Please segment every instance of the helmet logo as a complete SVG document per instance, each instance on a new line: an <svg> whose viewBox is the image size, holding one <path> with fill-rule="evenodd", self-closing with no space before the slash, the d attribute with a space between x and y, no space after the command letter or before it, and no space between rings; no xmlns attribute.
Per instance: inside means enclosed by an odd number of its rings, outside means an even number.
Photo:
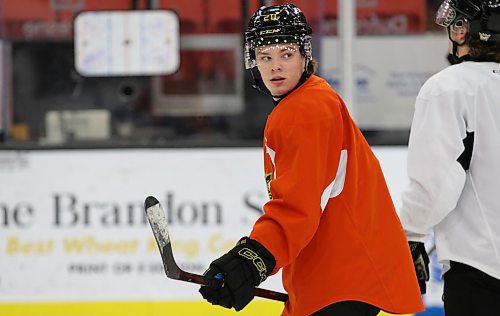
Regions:
<svg viewBox="0 0 500 316"><path fill-rule="evenodd" d="M272 34L280 32L280 28L276 28L278 29L271 29L260 31L259 34L260 35Z"/></svg>
<svg viewBox="0 0 500 316"><path fill-rule="evenodd" d="M479 32L479 36L481 41L488 41L491 36L491 34L490 34Z"/></svg>
<svg viewBox="0 0 500 316"><path fill-rule="evenodd" d="M271 21L277 21L278 19L278 15L276 14L267 14L269 15L265 15L263 16L263 20L264 22Z"/></svg>

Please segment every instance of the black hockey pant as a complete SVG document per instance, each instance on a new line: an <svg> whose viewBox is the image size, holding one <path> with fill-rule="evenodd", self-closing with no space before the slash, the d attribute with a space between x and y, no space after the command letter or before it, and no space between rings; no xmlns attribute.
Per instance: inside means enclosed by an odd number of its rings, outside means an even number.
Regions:
<svg viewBox="0 0 500 316"><path fill-rule="evenodd" d="M445 316L496 316L500 315L500 280L470 266L452 261L450 263L451 269L444 274L444 291L443 296L445 312Z"/></svg>
<svg viewBox="0 0 500 316"><path fill-rule="evenodd" d="M380 309L378 308L363 302L353 301L344 301L329 305L311 315L312 316L375 316L379 314Z"/></svg>

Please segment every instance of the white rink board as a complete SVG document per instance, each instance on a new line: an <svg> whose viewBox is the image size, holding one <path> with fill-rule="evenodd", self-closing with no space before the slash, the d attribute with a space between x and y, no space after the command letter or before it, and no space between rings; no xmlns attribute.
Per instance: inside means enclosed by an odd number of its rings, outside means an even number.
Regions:
<svg viewBox="0 0 500 316"><path fill-rule="evenodd" d="M169 300L200 299L197 285L166 279L162 269L160 257L149 226L142 217L144 198L149 195L156 196L167 211L174 215L169 228L177 261L187 270L201 274L210 262L232 246L242 236L247 235L258 216L257 209L267 200L262 165L262 150L258 148L244 149L152 149L120 150L22 151L0 151L0 302L89 301L133 300ZM400 203L399 196L405 184L406 147L373 148L382 163L396 206ZM279 274L268 279L261 287L282 290Z"/></svg>

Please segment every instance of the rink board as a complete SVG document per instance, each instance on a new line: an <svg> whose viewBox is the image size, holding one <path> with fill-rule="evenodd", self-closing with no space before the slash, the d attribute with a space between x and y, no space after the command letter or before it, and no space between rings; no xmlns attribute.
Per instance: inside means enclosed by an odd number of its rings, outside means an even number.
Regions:
<svg viewBox="0 0 500 316"><path fill-rule="evenodd" d="M67 316L80 315L103 316L182 315L230 315L227 311L202 302L196 285L170 280L165 277L158 250L148 223L142 219L145 196L155 195L171 216L169 227L176 260L187 271L202 274L211 261L232 247L241 236L248 234L267 198L262 163L262 148L227 149L164 149L0 151L0 315L13 316ZM405 186L406 147L375 147L374 151L380 161L396 206L400 205L400 195ZM279 315L282 304L258 300L249 306L249 311L237 315ZM424 298L426 306L441 306L442 284L438 279L428 285L428 293ZM262 287L283 292L279 274L266 280Z"/></svg>

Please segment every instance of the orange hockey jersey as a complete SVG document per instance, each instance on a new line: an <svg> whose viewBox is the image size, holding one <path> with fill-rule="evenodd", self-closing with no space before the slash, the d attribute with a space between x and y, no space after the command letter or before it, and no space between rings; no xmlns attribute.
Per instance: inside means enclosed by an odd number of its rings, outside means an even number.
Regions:
<svg viewBox="0 0 500 316"><path fill-rule="evenodd" d="M363 301L393 313L415 313L424 309L407 241L389 193L380 165L363 136L351 118L342 100L324 80L313 75L307 81L286 97L274 108L268 118L264 134L264 164L270 199L264 206L264 214L256 221L250 236L261 243L275 256L276 266L273 273L282 268L283 286L290 296L282 315L305 316L335 302L349 300Z"/></svg>

